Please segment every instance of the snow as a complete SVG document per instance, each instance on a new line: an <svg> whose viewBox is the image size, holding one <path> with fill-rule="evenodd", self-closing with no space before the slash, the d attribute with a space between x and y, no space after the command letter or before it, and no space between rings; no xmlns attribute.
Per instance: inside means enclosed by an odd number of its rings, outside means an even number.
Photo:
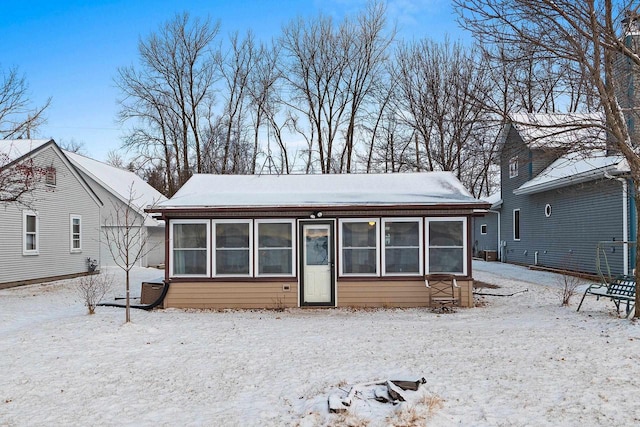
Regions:
<svg viewBox="0 0 640 427"><path fill-rule="evenodd" d="M558 294L562 276L512 265L474 261L474 278L501 286L484 292L507 294L527 290L510 297L482 296L476 308L438 314L426 309L351 310L347 309L292 309L284 311L132 310L132 323L124 324L124 309L99 306L95 315L87 315L73 288L78 279L0 290L0 426L99 425L205 425L258 426L295 425L304 426L353 424L358 425L502 426L637 425L640 421L636 379L640 374L640 324L617 316L612 302L588 297L580 312L575 311L581 295L574 296L570 307L560 307ZM395 406L357 397L348 414L328 414L327 398L335 393L345 396L352 384L391 379L417 380L424 376L427 382L417 392L406 392L408 401ZM133 270L134 283L159 277L159 270L139 268ZM115 268L119 283L111 296L123 293L122 274Z"/></svg>
<svg viewBox="0 0 640 427"><path fill-rule="evenodd" d="M603 115L599 113L567 113L563 114L553 113L516 113L511 115L512 124L516 129L525 143L531 148L540 148L561 147L568 144L580 144L584 146L604 146L606 135L603 126Z"/></svg>
<svg viewBox="0 0 640 427"><path fill-rule="evenodd" d="M6 155L10 162L15 160L51 141L50 139L30 139L8 140L0 140L0 154Z"/></svg>
<svg viewBox="0 0 640 427"><path fill-rule="evenodd" d="M225 208L243 207L304 206L364 206L410 204L425 205L450 204L474 204L479 203L450 172L426 172L421 173L367 174L251 175L223 175L195 174L170 200L158 204L160 209L215 206Z"/></svg>

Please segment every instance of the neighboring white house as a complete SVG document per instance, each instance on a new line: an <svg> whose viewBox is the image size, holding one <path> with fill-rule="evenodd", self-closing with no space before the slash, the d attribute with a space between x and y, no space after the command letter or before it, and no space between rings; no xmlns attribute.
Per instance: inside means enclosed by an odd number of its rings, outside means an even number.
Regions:
<svg viewBox="0 0 640 427"><path fill-rule="evenodd" d="M103 203L53 140L0 140L0 152L4 158L1 167L5 170L28 163L38 168L46 168L46 174L32 192L28 194L23 203L5 203L0 205L0 286L49 280L83 274L89 270L87 259L98 259L100 254L99 243L100 211Z"/></svg>
<svg viewBox="0 0 640 427"><path fill-rule="evenodd" d="M144 209L167 199L165 197L134 173L72 152L65 151L66 155L104 204L101 214L101 231L100 262L102 266L114 265L114 259L105 240L105 233L107 229L117 222L116 218L118 211L123 212L130 199L136 216L135 224L142 224L142 230L147 246L143 252L150 251L137 263L142 266L149 266L160 265L164 263L165 246L164 242L165 236L164 221L158 221L145 213ZM131 253L135 252L138 248L132 247Z"/></svg>

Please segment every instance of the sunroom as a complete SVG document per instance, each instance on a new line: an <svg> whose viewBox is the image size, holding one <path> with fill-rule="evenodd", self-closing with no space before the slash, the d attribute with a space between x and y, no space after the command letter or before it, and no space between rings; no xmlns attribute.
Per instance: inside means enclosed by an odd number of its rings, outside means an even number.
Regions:
<svg viewBox="0 0 640 427"><path fill-rule="evenodd" d="M425 283L425 277L442 273L456 276L462 306L472 305L472 282L469 217L487 204L473 198L451 174L442 172L426 173L398 174L296 175L272 176L195 175L173 198L149 210L167 221L166 269L165 278L171 285L165 300L165 307L234 308L276 308L305 306L410 307L431 305L430 290Z"/></svg>

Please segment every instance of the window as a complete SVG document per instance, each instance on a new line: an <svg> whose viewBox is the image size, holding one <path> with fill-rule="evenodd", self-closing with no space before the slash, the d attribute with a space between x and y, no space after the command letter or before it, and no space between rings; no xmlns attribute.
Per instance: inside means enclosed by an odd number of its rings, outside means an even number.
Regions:
<svg viewBox="0 0 640 427"><path fill-rule="evenodd" d="M205 276L209 275L208 263L209 257L209 221L195 220L180 220L178 221L172 221L170 231L172 275L177 276Z"/></svg>
<svg viewBox="0 0 640 427"><path fill-rule="evenodd" d="M81 216L77 215L70 215L70 252L82 252L81 237Z"/></svg>
<svg viewBox="0 0 640 427"><path fill-rule="evenodd" d="M252 251L252 225L251 220L220 220L214 222L214 276L252 276L252 271L251 255Z"/></svg>
<svg viewBox="0 0 640 427"><path fill-rule="evenodd" d="M520 240L520 209L514 209L513 214L513 238L516 242Z"/></svg>
<svg viewBox="0 0 640 427"><path fill-rule="evenodd" d="M39 222L37 213L33 211L23 211L23 255L37 255L39 252Z"/></svg>
<svg viewBox="0 0 640 427"><path fill-rule="evenodd" d="M45 180L45 184L49 186L56 186L56 169L53 167L48 167L47 169L46 167Z"/></svg>
<svg viewBox="0 0 640 427"><path fill-rule="evenodd" d="M552 212L552 208L550 204L546 204L545 209L545 215L547 218L551 216Z"/></svg>
<svg viewBox="0 0 640 427"><path fill-rule="evenodd" d="M294 266L294 223L291 221L267 220L256 220L257 248L256 259L257 257L257 276L291 276L295 275Z"/></svg>
<svg viewBox="0 0 640 427"><path fill-rule="evenodd" d="M513 156L509 161L509 178L513 178L518 176L518 156Z"/></svg>
<svg viewBox="0 0 640 427"><path fill-rule="evenodd" d="M415 218L408 219L401 218L397 219L383 219L382 223L384 231L383 248L383 274L392 274L403 275L414 274L421 274L422 268L421 262L422 254L420 242L422 233L422 220Z"/></svg>
<svg viewBox="0 0 640 427"><path fill-rule="evenodd" d="M427 221L427 253L428 273L447 273L466 274L466 218L429 218Z"/></svg>
<svg viewBox="0 0 640 427"><path fill-rule="evenodd" d="M378 274L378 259L379 223L378 219L350 219L341 221L341 240L340 263L342 275L365 275L372 276Z"/></svg>
<svg viewBox="0 0 640 427"><path fill-rule="evenodd" d="M480 231L482 235L486 235L487 233L487 224L482 224L481 227Z"/></svg>

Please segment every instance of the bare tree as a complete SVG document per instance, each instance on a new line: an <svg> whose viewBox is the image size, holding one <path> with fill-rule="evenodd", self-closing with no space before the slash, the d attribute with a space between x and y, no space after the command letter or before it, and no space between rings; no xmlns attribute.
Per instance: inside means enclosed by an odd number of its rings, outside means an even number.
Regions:
<svg viewBox="0 0 640 427"><path fill-rule="evenodd" d="M45 120L44 114L51 102L51 98L47 99L43 105L38 107L32 107L29 97L29 88L24 76L19 75L17 68L12 68L8 70L4 70L0 68L0 139L19 139L24 138L31 139L34 132Z"/></svg>
<svg viewBox="0 0 640 427"><path fill-rule="evenodd" d="M8 152L4 152L0 145L0 205L8 203L17 203L26 206L31 206L35 190L39 187L47 173L48 168L35 162L33 158L15 159Z"/></svg>
<svg viewBox="0 0 640 427"><path fill-rule="evenodd" d="M629 80L634 81L639 76L640 61L638 31L640 27L639 8L637 1L590 0L577 1L567 0L540 0L535 2L518 0L454 0L462 25L473 32L474 36L483 43L513 45L526 44L542 55L568 64L561 72L577 74L584 83L585 90L589 90L591 99L597 101L606 119L600 123L587 123L587 125L599 127L606 131L611 145L624 156L628 163L635 188L640 188L640 145L634 127L629 126L637 118L638 108L636 103L625 98L624 93L629 93ZM617 61L627 62L628 79L618 73ZM640 278L640 251L636 251L636 283ZM636 217L640 219L640 192L635 192ZM640 317L640 293L636 293L635 317ZM640 240L640 227L636 227L636 240ZM574 143L572 149L581 150L578 143Z"/></svg>

